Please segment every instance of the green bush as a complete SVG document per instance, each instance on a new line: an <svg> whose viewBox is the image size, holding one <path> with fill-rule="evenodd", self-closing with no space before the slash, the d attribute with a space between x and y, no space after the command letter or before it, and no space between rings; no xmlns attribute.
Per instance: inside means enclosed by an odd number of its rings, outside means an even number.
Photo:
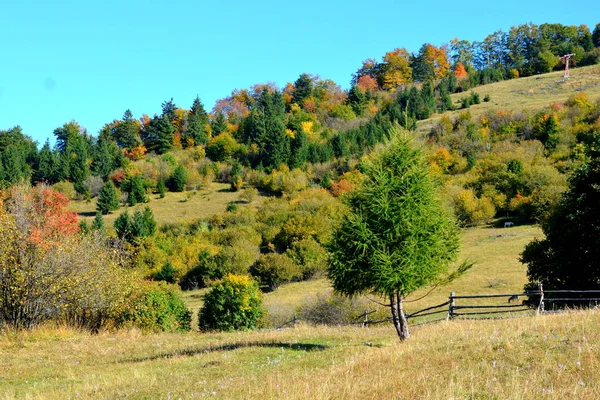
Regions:
<svg viewBox="0 0 600 400"><path fill-rule="evenodd" d="M273 253L261 255L254 265L250 270L251 274L258 279L261 285L272 291L278 288L280 284L302 276L302 272L299 266L294 263L289 257L283 254Z"/></svg>
<svg viewBox="0 0 600 400"><path fill-rule="evenodd" d="M250 277L241 275L228 275L220 281L204 297L204 304L199 313L199 329L203 331L218 330L226 331L237 330L252 329L256 327L258 322L265 312L262 306L262 295L258 286Z"/></svg>
<svg viewBox="0 0 600 400"><path fill-rule="evenodd" d="M157 184L157 189L159 196L161 199L165 197L165 193L166 189L165 185L164 180L160 179L159 180Z"/></svg>
<svg viewBox="0 0 600 400"><path fill-rule="evenodd" d="M180 192L184 191L187 174L186 170L183 166L179 165L174 171L169 180L169 189L174 192Z"/></svg>
<svg viewBox="0 0 600 400"><path fill-rule="evenodd" d="M191 312L187 309L179 288L175 285L170 285L164 282L147 282L141 287L134 290L121 315L120 322L122 326L133 326L148 331L188 331L191 327Z"/></svg>
<svg viewBox="0 0 600 400"><path fill-rule="evenodd" d="M291 248L286 251L286 255L300 267L303 280L307 280L324 273L327 267L327 253L324 247L312 239L303 239L292 244Z"/></svg>
<svg viewBox="0 0 600 400"><path fill-rule="evenodd" d="M128 205L133 206L139 203L144 203L148 201L146 194L144 178L140 175L134 175L124 180L121 186L122 191L127 192L128 196L127 201Z"/></svg>
<svg viewBox="0 0 600 400"><path fill-rule="evenodd" d="M116 189L112 181L109 180L101 190L98 198L96 207L97 211L103 214L107 214L118 209L120 205L119 202Z"/></svg>

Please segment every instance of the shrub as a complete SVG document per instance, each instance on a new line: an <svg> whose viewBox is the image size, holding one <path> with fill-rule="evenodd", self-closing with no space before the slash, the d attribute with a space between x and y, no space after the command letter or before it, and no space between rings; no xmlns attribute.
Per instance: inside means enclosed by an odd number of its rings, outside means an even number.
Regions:
<svg viewBox="0 0 600 400"><path fill-rule="evenodd" d="M109 214L110 212L118 209L120 204L117 196L117 192L115 187L112 181L108 181L101 191L98 199L96 207L97 211L103 214Z"/></svg>
<svg viewBox="0 0 600 400"><path fill-rule="evenodd" d="M295 278L300 278L302 273L299 266L294 263L289 257L284 254L270 253L265 255L261 255L254 265L250 270L251 274L258 279L262 286L266 287L270 291L277 289L281 283L289 281Z"/></svg>
<svg viewBox="0 0 600 400"><path fill-rule="evenodd" d="M335 295L326 296L321 295L312 301L302 306L299 311L300 317L302 320L316 325L320 324L329 325L340 325L357 322L361 314L372 306L363 300Z"/></svg>
<svg viewBox="0 0 600 400"><path fill-rule="evenodd" d="M83 185L85 189L90 195L93 198L97 197L101 192L104 186L104 180L99 176L89 176L83 181Z"/></svg>
<svg viewBox="0 0 600 400"><path fill-rule="evenodd" d="M252 187L247 187L240 195L240 199L248 203L252 203L258 194L258 190L256 188Z"/></svg>
<svg viewBox="0 0 600 400"><path fill-rule="evenodd" d="M327 251L318 243L312 239L305 239L293 243L290 249L286 250L286 255L300 267L302 275L302 279L306 280L312 278L317 275L324 273L327 267Z"/></svg>
<svg viewBox="0 0 600 400"><path fill-rule="evenodd" d="M144 178L140 175L133 175L123 181L121 188L123 191L128 193L127 201L128 205L133 206L139 203L144 203L148 201L146 194Z"/></svg>
<svg viewBox="0 0 600 400"><path fill-rule="evenodd" d="M174 192L180 192L184 191L187 176L187 172L183 166L179 165L174 171L169 180L169 189Z"/></svg>
<svg viewBox="0 0 600 400"><path fill-rule="evenodd" d="M159 179L157 185L157 189L159 196L161 199L165 197L165 193L166 189L164 181L161 179Z"/></svg>
<svg viewBox="0 0 600 400"><path fill-rule="evenodd" d="M77 198L77 193L74 187L73 183L72 183L68 181L61 181L51 186L52 189L60 193L64 194L67 198L72 200Z"/></svg>
<svg viewBox="0 0 600 400"><path fill-rule="evenodd" d="M233 201L232 201L228 203L226 209L227 212L235 213L238 209L238 204Z"/></svg>
<svg viewBox="0 0 600 400"><path fill-rule="evenodd" d="M78 235L77 215L64 209L68 203L63 195L44 188L28 188L17 186L12 188L10 198L0 205L0 292L0 326L7 324L16 329L31 328L45 321L58 321L95 331L107 325L124 299L130 280L129 275L121 266L121 253L114 248L109 248L103 237L94 234Z"/></svg>
<svg viewBox="0 0 600 400"><path fill-rule="evenodd" d="M264 315L264 310L262 306L262 295L256 283L250 277L241 275L227 275L220 281L215 284L211 290L204 297L204 303L198 314L199 320L199 329L203 331L218 330L227 331L236 330L251 329L255 328L259 320Z"/></svg>
<svg viewBox="0 0 600 400"><path fill-rule="evenodd" d="M128 300L120 314L118 322L123 327L134 326L147 331L188 331L191 327L191 312L187 309L182 297L180 289L175 285L170 285L163 282L146 282L141 286L136 288L131 292Z"/></svg>

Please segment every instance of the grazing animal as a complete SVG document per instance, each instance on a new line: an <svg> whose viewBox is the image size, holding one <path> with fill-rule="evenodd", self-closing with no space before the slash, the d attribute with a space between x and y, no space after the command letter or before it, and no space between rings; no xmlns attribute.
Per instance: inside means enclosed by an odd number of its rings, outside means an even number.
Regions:
<svg viewBox="0 0 600 400"><path fill-rule="evenodd" d="M511 295L513 296L509 297L508 302L509 303L513 302L514 301L518 301L519 297L518 295Z"/></svg>
<svg viewBox="0 0 600 400"><path fill-rule="evenodd" d="M506 228L514 226L514 222L505 222L504 224L504 228Z"/></svg>

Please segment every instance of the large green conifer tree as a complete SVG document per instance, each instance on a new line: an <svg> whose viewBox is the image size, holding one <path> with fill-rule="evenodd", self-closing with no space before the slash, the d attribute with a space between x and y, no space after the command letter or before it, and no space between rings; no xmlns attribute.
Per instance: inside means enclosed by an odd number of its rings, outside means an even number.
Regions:
<svg viewBox="0 0 600 400"><path fill-rule="evenodd" d="M459 243L457 226L453 218L444 208L420 151L409 140L399 137L397 132L387 146L365 162L362 168L366 178L362 183L348 198L349 212L339 229L335 233L329 248L331 253L328 274L336 291L351 296L367 293L379 295L388 300L394 325L401 341L409 337L408 325L403 309L403 299L416 290L437 280L446 273L450 262L456 257Z"/></svg>

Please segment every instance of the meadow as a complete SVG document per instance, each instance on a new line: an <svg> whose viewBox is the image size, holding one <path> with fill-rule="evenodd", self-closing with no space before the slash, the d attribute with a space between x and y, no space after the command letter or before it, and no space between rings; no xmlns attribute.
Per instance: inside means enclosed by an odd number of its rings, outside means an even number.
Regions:
<svg viewBox="0 0 600 400"><path fill-rule="evenodd" d="M488 112L496 112L502 110L536 110L550 105L555 102L562 103L575 93L580 92L585 92L589 98L594 99L600 97L600 66L595 65L580 68L572 69L568 80L563 79L564 72L560 71L493 83L473 88L472 91L477 92L482 100L486 95L490 95L490 101L471 106L468 110L474 118ZM441 114L436 114L427 120L417 121L417 133L427 134L443 114L456 118L463 110L458 109ZM469 95L470 91L462 93L457 93L450 95L455 106L460 108L460 99Z"/></svg>
<svg viewBox="0 0 600 400"><path fill-rule="evenodd" d="M367 328L358 325L337 327L309 325L301 322L296 328L227 333L148 334L137 331L102 332L97 335L62 327L43 327L30 332L0 334L0 399L125 398L374 398L556 398L596 398L599 392L594 370L598 362L600 313L592 311L565 314L492 320L457 320L413 327L413 336L408 342L399 343L391 324L386 323ZM472 270L447 286L437 288L421 301L407 304L408 312L446 300L450 290L458 294L520 292L526 280L524 268L517 258L524 244L542 233L537 226L526 226L510 228L479 227L463 230L461 258L476 262ZM300 306L331 291L328 281L323 279L287 284L264 296L272 324L283 322L296 313ZM185 293L187 304L196 313L201 304L202 290ZM410 297L415 298L425 294L425 290Z"/></svg>
<svg viewBox="0 0 600 400"><path fill-rule="evenodd" d="M2 373L0 381L0 399L150 398L175 399L179 398L348 399L408 398L413 399L597 399L600 395L597 371L600 358L600 312L588 311L514 319L453 321L416 327L410 341L399 343L392 327L387 324L371 328L310 326L302 325L294 329L210 334L161 334L145 335L135 331L91 335L63 328L43 328L17 335L4 332L0 338L0 362Z"/></svg>

